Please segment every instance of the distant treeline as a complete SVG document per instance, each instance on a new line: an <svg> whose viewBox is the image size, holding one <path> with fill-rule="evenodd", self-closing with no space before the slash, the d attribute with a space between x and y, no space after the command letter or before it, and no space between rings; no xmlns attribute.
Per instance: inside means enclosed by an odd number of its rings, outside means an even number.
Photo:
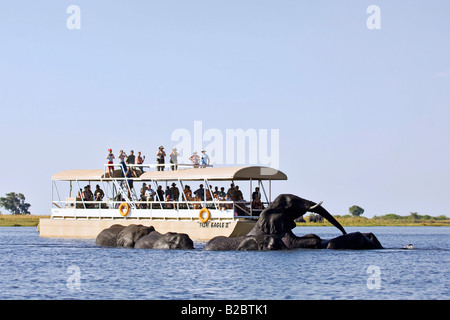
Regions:
<svg viewBox="0 0 450 320"><path fill-rule="evenodd" d="M374 216L374 219L378 218L385 219L398 219L419 220L449 220L450 218L444 215L435 216L425 215L420 215L416 212L411 212L409 216L403 216L395 214L388 214L380 216L381 217Z"/></svg>
<svg viewBox="0 0 450 320"><path fill-rule="evenodd" d="M370 218L352 215L332 215L344 226L413 226L417 225L450 226L450 218L444 215L437 216L421 215L413 211L409 216L403 216L395 214L387 214ZM315 214L308 215L296 221L299 226L318 225L331 225L328 221Z"/></svg>

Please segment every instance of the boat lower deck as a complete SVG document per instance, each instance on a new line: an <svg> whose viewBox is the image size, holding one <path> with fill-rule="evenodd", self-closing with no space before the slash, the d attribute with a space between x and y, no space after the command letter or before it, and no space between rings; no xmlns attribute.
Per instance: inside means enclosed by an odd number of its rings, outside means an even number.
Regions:
<svg viewBox="0 0 450 320"><path fill-rule="evenodd" d="M134 224L141 224L147 226L153 226L159 233L175 232L188 234L192 240L206 241L218 236L234 237L246 235L254 226L257 221L236 219L224 220L212 219L204 223L199 220L174 220L140 219L131 219L127 218L115 219L72 219L68 218L62 219L51 219L40 219L39 226L39 233L41 237L58 237L81 238L96 238L101 231L115 224L127 225Z"/></svg>

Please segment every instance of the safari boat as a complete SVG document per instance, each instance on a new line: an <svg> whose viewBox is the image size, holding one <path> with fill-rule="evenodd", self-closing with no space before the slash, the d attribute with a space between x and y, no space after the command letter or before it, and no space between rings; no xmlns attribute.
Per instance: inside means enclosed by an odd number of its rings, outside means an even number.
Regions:
<svg viewBox="0 0 450 320"><path fill-rule="evenodd" d="M279 170L267 167L257 166L233 167L194 167L190 165L178 165L178 170L173 171L168 168L163 171L157 171L156 167L162 165L130 165L134 173L132 177L125 177L125 172L120 164L106 164L104 169L84 170L67 170L52 175L52 205L50 218L40 219L39 228L40 237L61 237L94 238L104 229L114 224L128 225L137 224L152 226L160 233L172 232L185 233L193 240L205 241L217 236L233 237L246 235L253 227L262 209L271 202L271 182L278 180L287 180L287 176ZM227 193L231 183L238 184L245 195L250 190L249 196L251 200L253 187L259 187L261 198L260 206L256 208L251 201L226 201L217 197L206 197L215 193L210 186L220 184ZM139 192L144 183L155 191L161 186L166 190L168 186L179 188L179 196L177 201L156 196L144 198ZM100 201L88 201L83 196L82 189L87 183L94 194L97 184L104 194ZM203 199L195 198L184 192L185 187L190 184L197 186L203 183L205 196ZM66 195L63 199L60 195ZM112 165L111 174L109 169Z"/></svg>

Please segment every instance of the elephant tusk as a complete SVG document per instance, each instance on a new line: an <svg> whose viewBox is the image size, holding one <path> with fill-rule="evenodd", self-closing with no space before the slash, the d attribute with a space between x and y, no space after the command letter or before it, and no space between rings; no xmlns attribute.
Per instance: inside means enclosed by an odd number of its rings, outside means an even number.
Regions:
<svg viewBox="0 0 450 320"><path fill-rule="evenodd" d="M324 201L320 201L320 202L310 207L309 210L315 209L316 208L320 206L323 202Z"/></svg>

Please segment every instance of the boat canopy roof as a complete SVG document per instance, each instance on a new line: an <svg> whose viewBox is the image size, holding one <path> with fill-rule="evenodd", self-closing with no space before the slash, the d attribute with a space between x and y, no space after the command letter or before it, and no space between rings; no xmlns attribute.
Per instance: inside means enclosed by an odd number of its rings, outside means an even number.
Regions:
<svg viewBox="0 0 450 320"><path fill-rule="evenodd" d="M218 181L222 180L226 181L235 180L287 180L286 174L274 168L259 166L251 166L249 167L228 167L206 168L201 168L181 169L174 171L149 171L145 172L139 176L139 180L173 181L180 180L199 180ZM57 173L52 176L52 180L69 181L91 181L109 178L109 173L102 169L96 169L92 170L68 170Z"/></svg>
<svg viewBox="0 0 450 320"><path fill-rule="evenodd" d="M81 181L85 181L100 180L104 178L105 178L105 171L102 169L89 169L91 170L83 169L76 169L72 170L68 170L62 171L57 173L52 176L52 180L69 181L76 180ZM109 177L109 174L106 175Z"/></svg>
<svg viewBox="0 0 450 320"><path fill-rule="evenodd" d="M145 180L202 180L206 179L211 181L218 180L247 180L251 179L256 180L287 180L287 176L279 170L267 167L255 166L250 167L228 167L206 168L197 168L172 171L150 171L146 172L140 176L140 179Z"/></svg>

